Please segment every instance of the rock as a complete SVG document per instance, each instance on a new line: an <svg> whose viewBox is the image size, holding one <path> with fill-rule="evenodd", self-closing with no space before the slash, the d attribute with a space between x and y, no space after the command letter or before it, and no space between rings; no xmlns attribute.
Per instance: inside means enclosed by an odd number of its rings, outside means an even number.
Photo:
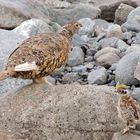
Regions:
<svg viewBox="0 0 140 140"><path fill-rule="evenodd" d="M137 33L136 36L136 44L140 44L140 33Z"/></svg>
<svg viewBox="0 0 140 140"><path fill-rule="evenodd" d="M67 83L68 84L76 82L80 77L78 74L79 73L70 72L72 73L67 73L63 76L62 81L62 83L66 84Z"/></svg>
<svg viewBox="0 0 140 140"><path fill-rule="evenodd" d="M136 66L134 73L134 78L136 78L139 82L140 80L140 59L139 59Z"/></svg>
<svg viewBox="0 0 140 140"><path fill-rule="evenodd" d="M140 57L140 53L138 52L133 52L128 54L127 54L118 62L115 74L115 79L117 84L117 82L122 83L128 85L137 85L138 83L138 79L137 81L134 77L134 72L138 61Z"/></svg>
<svg viewBox="0 0 140 140"><path fill-rule="evenodd" d="M62 140L60 139L71 140L99 140L103 139L106 140L110 140L114 132L121 130L121 123L117 115L117 104L118 96L115 92L114 89L107 86L103 86L83 85L85 86L77 85L69 85L47 86L46 84L40 85L33 84L21 88L0 96L0 133L0 138L2 132L4 132L12 135L14 140L24 139L39 140ZM10 139L4 139L7 140L12 140Z"/></svg>
<svg viewBox="0 0 140 140"><path fill-rule="evenodd" d="M23 22L24 21L30 18L29 16L22 12L20 8L18 10L13 8L13 4L11 1L9 4L5 4L8 2L5 2L2 0L0 2L0 12L1 10L0 15L0 28L11 29L17 26Z"/></svg>
<svg viewBox="0 0 140 140"><path fill-rule="evenodd" d="M115 12L117 8L118 8L121 3L123 3L129 5L133 7L137 7L137 2L134 1L122 0L110 1L112 0L108 1L105 1L107 2L102 1L102 4L98 6L101 10L101 18L106 20L109 21L114 21L115 17Z"/></svg>
<svg viewBox="0 0 140 140"><path fill-rule="evenodd" d="M105 38L99 41L100 45L101 48L110 47L117 48L121 51L123 52L127 50L126 49L130 46L128 45L123 41L115 37L111 37L109 38Z"/></svg>
<svg viewBox="0 0 140 140"><path fill-rule="evenodd" d="M82 37L78 34L75 34L72 39L72 46L75 46L73 47L77 46L81 46L87 43L81 38Z"/></svg>
<svg viewBox="0 0 140 140"><path fill-rule="evenodd" d="M114 65L113 63L109 69L113 71L115 71L117 66L117 63L114 63Z"/></svg>
<svg viewBox="0 0 140 140"><path fill-rule="evenodd" d="M132 32L124 32L122 36L122 40L126 42L128 43L126 44L132 44L132 39L131 39L133 36Z"/></svg>
<svg viewBox="0 0 140 140"><path fill-rule="evenodd" d="M79 47L73 47L73 48L69 56L67 64L70 66L74 66L83 64L84 62L84 54L81 48Z"/></svg>
<svg viewBox="0 0 140 140"><path fill-rule="evenodd" d="M78 21L78 22L82 24L82 26L79 31L78 33L81 35L86 35L84 34L89 35L91 35L93 31L95 23L94 21L89 18L83 18Z"/></svg>
<svg viewBox="0 0 140 140"><path fill-rule="evenodd" d="M50 6L48 5L43 2L31 0L18 0L20 1L12 0L14 1L8 0L0 0L0 12L1 10L0 19L0 27L3 28L8 29L12 29L16 27L22 23L22 22L31 18L36 18L43 19L47 22L50 17L49 10L51 10L53 9L48 7Z"/></svg>
<svg viewBox="0 0 140 140"><path fill-rule="evenodd" d="M99 51L94 55L94 59L97 59L101 56L108 53L113 53L117 55L121 54L120 53L120 50L119 50L115 48L107 47L104 48Z"/></svg>
<svg viewBox="0 0 140 140"><path fill-rule="evenodd" d="M113 37L122 38L123 33L121 29L121 26L116 24L113 24L109 26L107 30L107 37Z"/></svg>
<svg viewBox="0 0 140 140"><path fill-rule="evenodd" d="M87 79L89 84L96 84L101 85L106 83L107 79L107 73L105 68L99 68L101 69L92 70L89 74Z"/></svg>
<svg viewBox="0 0 140 140"><path fill-rule="evenodd" d="M120 25L121 25L126 22L128 14L133 10L134 10L134 7L131 6L123 3L121 3L118 8L115 12L115 18L114 22Z"/></svg>
<svg viewBox="0 0 140 140"><path fill-rule="evenodd" d="M127 54L133 52L139 52L140 50L140 45L138 44L133 44L132 46L128 47L125 53Z"/></svg>
<svg viewBox="0 0 140 140"><path fill-rule="evenodd" d="M97 63L106 68L108 68L113 64L119 61L120 59L120 57L114 53L108 53L104 54L97 58L96 61Z"/></svg>
<svg viewBox="0 0 140 140"><path fill-rule="evenodd" d="M13 32L19 33L19 34L27 37L27 38L31 36L35 35L39 33L46 33L55 31L53 29L49 24L49 23L44 22L43 20L37 19L31 19L26 21L25 21L19 26L14 29Z"/></svg>
<svg viewBox="0 0 140 140"><path fill-rule="evenodd" d="M93 68L95 64L94 62L88 62L90 63L85 63L85 66L87 69L88 70L94 69Z"/></svg>
<svg viewBox="0 0 140 140"><path fill-rule="evenodd" d="M123 135L119 133L114 133L114 135L112 139L113 140L139 140L140 138L140 136L136 134L128 133L127 133ZM137 133L137 132L136 131L136 133Z"/></svg>
<svg viewBox="0 0 140 140"><path fill-rule="evenodd" d="M49 83L55 85L56 83L56 79L51 76L47 76L46 79Z"/></svg>
<svg viewBox="0 0 140 140"><path fill-rule="evenodd" d="M89 62L93 61L94 57L93 59L93 56L86 56L85 58L85 62Z"/></svg>
<svg viewBox="0 0 140 140"><path fill-rule="evenodd" d="M88 42L89 41L89 37L86 35L82 35L81 38L83 41Z"/></svg>
<svg viewBox="0 0 140 140"><path fill-rule="evenodd" d="M90 44L90 48L88 49L92 48L98 51L99 49L100 51L100 43L95 40L92 38L93 39L90 38L88 43Z"/></svg>
<svg viewBox="0 0 140 140"><path fill-rule="evenodd" d="M88 4L84 4L81 3L74 5L68 8L62 9L53 9L50 14L51 18L52 16L52 21L56 22L61 25L65 25L64 24L72 22L77 21L80 19L85 18L89 18L93 19L98 17L100 14L100 9L92 6L93 5Z"/></svg>
<svg viewBox="0 0 140 140"><path fill-rule="evenodd" d="M86 54L89 56L94 56L97 52L96 48L92 47L90 48L86 51Z"/></svg>
<svg viewBox="0 0 140 140"><path fill-rule="evenodd" d="M138 87L139 88L134 88L134 89L131 95L132 95L132 97L140 103L140 88Z"/></svg>
<svg viewBox="0 0 140 140"><path fill-rule="evenodd" d="M67 1L53 0L49 1L51 0L46 0L42 2L44 2L45 5L46 3L49 7L56 8L63 8L61 9L68 7L72 5L68 2Z"/></svg>
<svg viewBox="0 0 140 140"><path fill-rule="evenodd" d="M102 19L94 19L95 24L94 29L95 32L95 36L99 36L100 34L100 37L103 33L103 35L106 34L107 31L106 31L109 26L110 25L112 25L110 23Z"/></svg>
<svg viewBox="0 0 140 140"><path fill-rule="evenodd" d="M0 32L0 72L4 67L4 66L6 63L7 59L9 56L17 47L25 38L25 37L16 33L10 31L4 30L1 29ZM25 79L24 81L19 79L14 79L15 78L11 79L7 79L2 81L0 81L0 94L12 89L21 86L19 85L24 85L28 83L29 81L27 82Z"/></svg>
<svg viewBox="0 0 140 140"><path fill-rule="evenodd" d="M140 21L139 23L140 17L140 6L136 8L130 12L127 18L127 21L122 25L122 29L125 31L134 31L139 32L140 30Z"/></svg>
<svg viewBox="0 0 140 140"><path fill-rule="evenodd" d="M85 66L81 65L77 66L72 67L72 71L75 72L86 72L87 70L87 68Z"/></svg>

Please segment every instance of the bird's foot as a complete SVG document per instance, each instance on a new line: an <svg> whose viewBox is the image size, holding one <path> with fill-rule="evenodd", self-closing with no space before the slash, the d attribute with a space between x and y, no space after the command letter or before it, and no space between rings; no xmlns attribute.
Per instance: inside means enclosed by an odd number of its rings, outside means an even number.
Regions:
<svg viewBox="0 0 140 140"><path fill-rule="evenodd" d="M44 83L52 86L53 84L48 81L43 77L44 78L39 78L33 79L33 83L37 84L41 84Z"/></svg>
<svg viewBox="0 0 140 140"><path fill-rule="evenodd" d="M127 125L127 127L123 129L122 133L123 135L127 133L127 131L128 133L130 129Z"/></svg>

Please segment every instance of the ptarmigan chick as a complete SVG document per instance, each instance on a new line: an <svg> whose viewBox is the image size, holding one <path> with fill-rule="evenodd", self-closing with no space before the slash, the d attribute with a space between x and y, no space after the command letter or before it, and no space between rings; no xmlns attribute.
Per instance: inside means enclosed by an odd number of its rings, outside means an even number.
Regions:
<svg viewBox="0 0 140 140"><path fill-rule="evenodd" d="M62 65L66 63L70 50L70 45L72 37L76 31L77 33L81 26L81 24L77 22L76 23L72 23L64 25L62 31L58 33L47 33L39 34L35 36L29 38L22 42L17 49L15 49L9 57L5 68L6 69L1 72L0 73L0 80L6 79L6 78L10 77L26 79L32 79L34 83L35 82L37 83L44 82L44 76L46 76L52 74L56 69L61 67Z"/></svg>
<svg viewBox="0 0 140 140"><path fill-rule="evenodd" d="M136 127L136 125L139 119L139 110L137 102L131 97L132 96L128 94L130 93L126 93L122 92L122 95L121 93L118 101L118 105L117 110L118 108L118 114L119 118L121 118L125 124L125 127L122 133L124 134L130 130L131 129L135 129Z"/></svg>

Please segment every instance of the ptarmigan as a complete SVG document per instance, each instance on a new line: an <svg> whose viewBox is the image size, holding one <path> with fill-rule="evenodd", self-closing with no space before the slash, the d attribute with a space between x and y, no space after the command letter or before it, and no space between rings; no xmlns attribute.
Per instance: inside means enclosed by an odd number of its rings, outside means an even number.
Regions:
<svg viewBox="0 0 140 140"><path fill-rule="evenodd" d="M118 93L120 93L120 97L119 97L117 109L118 109L118 117L122 119L125 124L125 127L122 133L123 133L123 134L127 132L131 129L135 129L136 127L136 123L137 125L140 116L139 115L139 108L137 103L136 100L133 99L130 94L128 90L125 90L125 92L123 91L125 87L126 86L118 86L120 87L124 87L123 88L121 91L120 88L119 89Z"/></svg>
<svg viewBox="0 0 140 140"><path fill-rule="evenodd" d="M32 79L34 83L35 82L37 83L44 82L44 76L46 76L52 74L56 69L61 67L62 65L66 63L70 50L70 45L72 37L80 28L81 24L77 22L74 23L66 24L61 32L57 33L47 33L39 34L35 36L29 38L22 42L17 49L15 49L9 57L5 68L6 69L1 72L0 73L0 80L6 79L6 78L10 77L26 79Z"/></svg>

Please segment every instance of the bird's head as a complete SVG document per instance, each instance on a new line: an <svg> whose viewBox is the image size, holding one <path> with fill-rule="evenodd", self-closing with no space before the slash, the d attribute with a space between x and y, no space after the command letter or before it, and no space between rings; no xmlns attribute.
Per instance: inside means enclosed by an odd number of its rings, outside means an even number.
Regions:
<svg viewBox="0 0 140 140"><path fill-rule="evenodd" d="M82 25L80 23L76 22L75 23L71 23L67 24L64 26L63 25L63 29L67 30L71 35L72 35L77 32L79 31L80 27L82 27Z"/></svg>
<svg viewBox="0 0 140 140"><path fill-rule="evenodd" d="M116 83L118 84L115 86L116 91L121 94L125 94L129 92L128 91L129 87L127 85L123 84Z"/></svg>

